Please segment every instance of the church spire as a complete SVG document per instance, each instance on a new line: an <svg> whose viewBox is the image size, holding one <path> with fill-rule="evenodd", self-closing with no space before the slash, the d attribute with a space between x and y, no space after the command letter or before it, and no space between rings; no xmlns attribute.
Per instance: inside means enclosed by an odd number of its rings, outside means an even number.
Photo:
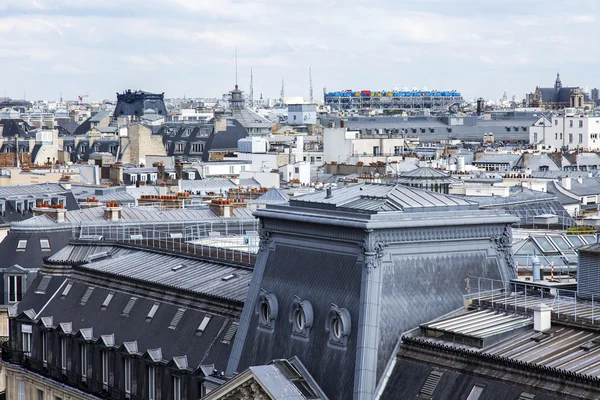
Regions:
<svg viewBox="0 0 600 400"><path fill-rule="evenodd" d="M555 89L559 89L562 88L562 83L560 77L560 75L557 71L557 77L555 83Z"/></svg>

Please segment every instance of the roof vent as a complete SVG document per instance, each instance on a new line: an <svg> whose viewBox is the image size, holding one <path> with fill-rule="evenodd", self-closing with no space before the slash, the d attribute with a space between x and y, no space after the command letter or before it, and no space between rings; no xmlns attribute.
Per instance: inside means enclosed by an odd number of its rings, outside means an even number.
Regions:
<svg viewBox="0 0 600 400"><path fill-rule="evenodd" d="M110 257L109 256L109 252L105 251L101 252L100 252L92 254L88 256L88 261L96 261Z"/></svg>
<svg viewBox="0 0 600 400"><path fill-rule="evenodd" d="M86 304L90 297L95 287L89 286L82 298L80 302L80 305L86 305Z"/></svg>
<svg viewBox="0 0 600 400"><path fill-rule="evenodd" d="M63 291L61 295L61 299L63 299L67 296L71 289L73 285L73 283L71 282L69 282Z"/></svg>
<svg viewBox="0 0 600 400"><path fill-rule="evenodd" d="M222 341L221 342L225 344L230 344L237 330L238 324L238 322L232 322L225 334Z"/></svg>
<svg viewBox="0 0 600 400"><path fill-rule="evenodd" d="M223 281L227 282L236 278L237 276L237 274L229 274L227 275L223 277L222 276L222 281Z"/></svg>
<svg viewBox="0 0 600 400"><path fill-rule="evenodd" d="M431 372L422 388L419 395L430 400L443 374L443 372L435 370Z"/></svg>
<svg viewBox="0 0 600 400"><path fill-rule="evenodd" d="M137 297L131 297L130 299L123 310L122 315L123 316L128 317L130 312L132 309L134 305L137 300Z"/></svg>
<svg viewBox="0 0 600 400"><path fill-rule="evenodd" d="M146 322L151 322L155 315L159 307L159 303L154 303L146 318Z"/></svg>
<svg viewBox="0 0 600 400"><path fill-rule="evenodd" d="M326 190L326 199L331 199L333 197L332 194L332 188L330 187L329 186Z"/></svg>
<svg viewBox="0 0 600 400"><path fill-rule="evenodd" d="M183 264L179 264L179 265L172 267L172 271L177 271L185 267L185 265Z"/></svg>
<svg viewBox="0 0 600 400"><path fill-rule="evenodd" d="M37 290L36 288L35 294L45 294L48 286L52 278L52 276L43 276L39 284Z"/></svg>
<svg viewBox="0 0 600 400"><path fill-rule="evenodd" d="M196 334L198 336L200 336L205 330L212 317L209 315L205 315L203 319L197 329Z"/></svg>

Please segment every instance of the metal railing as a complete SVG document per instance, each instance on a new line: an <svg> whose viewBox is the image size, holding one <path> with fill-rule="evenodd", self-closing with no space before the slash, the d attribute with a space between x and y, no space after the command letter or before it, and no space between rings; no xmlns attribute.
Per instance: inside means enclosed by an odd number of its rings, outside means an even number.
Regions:
<svg viewBox="0 0 600 400"><path fill-rule="evenodd" d="M595 325L600 323L600 308L597 297L591 295L589 299L577 298L577 291L517 282L509 282L479 277L467 277L467 293L463 298L481 307L487 307L520 313L531 314L535 308L542 304L552 307L552 317L564 321Z"/></svg>

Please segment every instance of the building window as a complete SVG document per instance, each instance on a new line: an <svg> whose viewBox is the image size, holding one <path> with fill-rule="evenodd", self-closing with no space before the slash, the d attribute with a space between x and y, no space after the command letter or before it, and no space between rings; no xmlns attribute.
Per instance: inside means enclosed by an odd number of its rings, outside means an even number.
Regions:
<svg viewBox="0 0 600 400"><path fill-rule="evenodd" d="M63 373L66 373L67 367L67 339L66 337L62 337L60 341L61 349L61 367L63 371Z"/></svg>
<svg viewBox="0 0 600 400"><path fill-rule="evenodd" d="M277 299L273 293L268 293L263 290L259 296L259 300L257 303L256 314L258 314L259 320L259 328L269 331L273 331L278 312L278 303Z"/></svg>
<svg viewBox="0 0 600 400"><path fill-rule="evenodd" d="M148 379L148 399L151 400L155 400L156 388L155 377L156 379L155 372L155 368L152 364L147 367Z"/></svg>
<svg viewBox="0 0 600 400"><path fill-rule="evenodd" d="M204 144L202 143L192 143L191 148L192 148L192 152L197 153L203 152L204 146Z"/></svg>
<svg viewBox="0 0 600 400"><path fill-rule="evenodd" d="M173 400L181 400L181 378L177 376L173 376Z"/></svg>
<svg viewBox="0 0 600 400"><path fill-rule="evenodd" d="M17 250L18 251L25 251L27 246L27 241L26 239L22 239L18 241Z"/></svg>
<svg viewBox="0 0 600 400"><path fill-rule="evenodd" d="M346 348L347 341L351 331L351 319L348 310L344 308L339 308L336 306L332 305L327 316L326 325L326 330L329 334L329 345L333 347L344 349Z"/></svg>
<svg viewBox="0 0 600 400"><path fill-rule="evenodd" d="M83 343L80 346L81 372L82 380L85 381L87 377L88 357L88 348L87 344Z"/></svg>
<svg viewBox="0 0 600 400"><path fill-rule="evenodd" d="M569 120L569 126L571 129L574 125L573 120Z"/></svg>
<svg viewBox="0 0 600 400"><path fill-rule="evenodd" d="M147 174L140 174L140 181L143 182L147 182Z"/></svg>
<svg viewBox="0 0 600 400"><path fill-rule="evenodd" d="M234 174L235 172L235 166L230 166L230 174Z"/></svg>
<svg viewBox="0 0 600 400"><path fill-rule="evenodd" d="M44 394L43 390L37 389L37 400L44 400Z"/></svg>
<svg viewBox="0 0 600 400"><path fill-rule="evenodd" d="M583 120L582 120L577 121L579 122L579 128L583 128Z"/></svg>
<svg viewBox="0 0 600 400"><path fill-rule="evenodd" d="M373 146L373 156L379 156L380 154L380 150L379 146Z"/></svg>
<svg viewBox="0 0 600 400"><path fill-rule="evenodd" d="M124 363L124 390L127 396L131 394L131 359L125 358L123 359Z"/></svg>
<svg viewBox="0 0 600 400"><path fill-rule="evenodd" d="M185 143L183 142L179 142L177 143L176 144L176 152L182 152L184 151Z"/></svg>
<svg viewBox="0 0 600 400"><path fill-rule="evenodd" d="M8 275L8 302L13 303L21 301L23 293L23 277L15 275Z"/></svg>
<svg viewBox="0 0 600 400"><path fill-rule="evenodd" d="M18 400L25 400L25 385L24 380L21 379L17 381Z"/></svg>
<svg viewBox="0 0 600 400"><path fill-rule="evenodd" d="M570 132L568 137L569 139L569 143L573 143L573 134L571 133Z"/></svg>
<svg viewBox="0 0 600 400"><path fill-rule="evenodd" d="M313 309L311 303L305 300L302 300L296 297L293 303L289 319L292 324L292 337L303 340L308 340L310 330L313 324Z"/></svg>
<svg viewBox="0 0 600 400"><path fill-rule="evenodd" d="M51 251L50 242L49 244L49 239L40 239L40 246L42 251Z"/></svg>
<svg viewBox="0 0 600 400"><path fill-rule="evenodd" d="M42 330L41 335L41 346L42 360L45 366L47 365L48 355L48 332Z"/></svg>
<svg viewBox="0 0 600 400"><path fill-rule="evenodd" d="M102 365L102 381L104 389L108 389L109 377L109 355L107 351L102 351L101 356L102 354L102 361L101 359Z"/></svg>
<svg viewBox="0 0 600 400"><path fill-rule="evenodd" d="M559 120L557 119L554 120L554 125L557 126L558 126Z"/></svg>
<svg viewBox="0 0 600 400"><path fill-rule="evenodd" d="M484 387L476 385L472 388L472 389L469 395L466 400L478 400L484 389Z"/></svg>
<svg viewBox="0 0 600 400"><path fill-rule="evenodd" d="M22 350L25 356L29 357L31 354L31 350L32 330L32 326L30 325L23 325L21 326L22 332Z"/></svg>
<svg viewBox="0 0 600 400"><path fill-rule="evenodd" d="M168 142L164 143L164 145L165 151L169 151L170 143L171 142Z"/></svg>
<svg viewBox="0 0 600 400"><path fill-rule="evenodd" d="M583 134L580 133L578 136L579 136L579 143L582 144L583 142Z"/></svg>
<svg viewBox="0 0 600 400"><path fill-rule="evenodd" d="M555 140L558 140L558 134L559 133L555 132Z"/></svg>

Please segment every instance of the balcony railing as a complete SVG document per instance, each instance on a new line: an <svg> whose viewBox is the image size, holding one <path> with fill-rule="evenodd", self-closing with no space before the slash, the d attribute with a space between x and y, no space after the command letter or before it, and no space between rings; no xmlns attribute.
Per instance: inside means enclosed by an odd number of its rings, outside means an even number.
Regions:
<svg viewBox="0 0 600 400"><path fill-rule="evenodd" d="M109 386L105 386L102 382L96 380L91 377L86 377L68 370L64 370L60 367L54 366L49 363L30 357L25 352L11 349L7 341L2 344L2 358L3 362L19 366L38 375L43 378L52 380L58 383L66 385L72 388L96 397L119 400L123 399L136 400L142 400L145 398L128 393L123 390Z"/></svg>

